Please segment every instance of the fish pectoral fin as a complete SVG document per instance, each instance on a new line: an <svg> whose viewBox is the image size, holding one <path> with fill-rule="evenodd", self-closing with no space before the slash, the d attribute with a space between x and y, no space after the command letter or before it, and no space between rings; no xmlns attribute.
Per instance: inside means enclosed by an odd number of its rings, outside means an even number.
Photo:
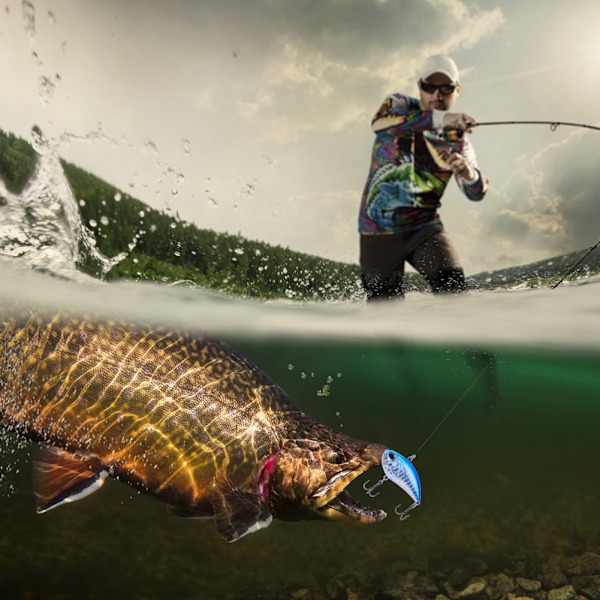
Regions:
<svg viewBox="0 0 600 600"><path fill-rule="evenodd" d="M211 498L214 511L217 530L220 536L228 542L233 542L249 534L269 526L272 520L272 515L257 495L242 491L233 484L229 478L220 476L214 479Z"/></svg>
<svg viewBox="0 0 600 600"><path fill-rule="evenodd" d="M93 458L79 457L71 453L52 447L42 447L34 459L34 489L36 497L36 509L39 514L61 505L79 500L90 495L100 488L108 474L101 462Z"/></svg>

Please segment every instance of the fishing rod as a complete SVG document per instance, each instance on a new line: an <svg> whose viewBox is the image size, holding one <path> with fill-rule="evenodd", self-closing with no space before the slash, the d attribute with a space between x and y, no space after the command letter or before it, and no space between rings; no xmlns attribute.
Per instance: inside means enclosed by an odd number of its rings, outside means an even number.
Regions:
<svg viewBox="0 0 600 600"><path fill-rule="evenodd" d="M600 131L600 126L587 124L561 121L531 120L505 120L501 121L492 121L473 123L467 122L467 129L476 127L489 126L514 125L548 125L553 133L560 126L564 126L589 129L593 130ZM450 141L456 141L461 139L464 135L464 130L453 126L448 126L444 128L444 136Z"/></svg>
<svg viewBox="0 0 600 600"><path fill-rule="evenodd" d="M476 127L484 126L507 125L548 125L551 131L555 131L560 126L565 126L590 129L600 131L600 126L578 123L558 121L530 120L516 120L512 121L499 121L479 122L471 126Z"/></svg>
<svg viewBox="0 0 600 600"><path fill-rule="evenodd" d="M600 245L600 237L594 245L593 245L574 263L558 282L552 285L550 289L554 289L560 285L564 279L574 272L577 268L587 257L592 252Z"/></svg>

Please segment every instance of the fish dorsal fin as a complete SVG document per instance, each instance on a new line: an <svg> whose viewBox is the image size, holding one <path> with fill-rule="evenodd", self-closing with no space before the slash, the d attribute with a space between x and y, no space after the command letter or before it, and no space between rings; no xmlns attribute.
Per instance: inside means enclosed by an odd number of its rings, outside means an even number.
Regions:
<svg viewBox="0 0 600 600"><path fill-rule="evenodd" d="M269 526L272 520L272 516L267 508L261 501L258 495L242 491L234 485L230 479L220 474L214 480L211 499L214 511L217 530L220 536L228 542L236 541L244 536Z"/></svg>
<svg viewBox="0 0 600 600"><path fill-rule="evenodd" d="M61 505L79 500L91 494L100 488L108 474L99 460L91 458L79 457L71 453L52 447L42 447L34 460L34 488L37 501L37 512L42 513Z"/></svg>

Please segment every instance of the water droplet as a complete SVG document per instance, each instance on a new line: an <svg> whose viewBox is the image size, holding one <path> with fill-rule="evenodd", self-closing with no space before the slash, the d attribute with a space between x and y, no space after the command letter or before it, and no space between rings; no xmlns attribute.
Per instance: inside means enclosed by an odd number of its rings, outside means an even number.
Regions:
<svg viewBox="0 0 600 600"><path fill-rule="evenodd" d="M97 227L97 223L94 219L90 219L89 221L89 225L93 228Z"/></svg>
<svg viewBox="0 0 600 600"><path fill-rule="evenodd" d="M182 148L185 154L188 155L191 153L191 144L190 140L186 139L185 138L182 142Z"/></svg>
<svg viewBox="0 0 600 600"><path fill-rule="evenodd" d="M35 8L33 4L25 0L22 3L22 11L25 29L32 40L35 36Z"/></svg>
<svg viewBox="0 0 600 600"><path fill-rule="evenodd" d="M254 196L256 189L255 185L249 183L244 186L240 192L241 195L250 198Z"/></svg>
<svg viewBox="0 0 600 600"><path fill-rule="evenodd" d="M114 200L117 202L121 201L122 197L122 194L120 192L116 192L114 196Z"/></svg>
<svg viewBox="0 0 600 600"><path fill-rule="evenodd" d="M49 100L54 94L56 87L53 81L49 78L45 76L41 76L40 78L39 95L41 100L44 104L48 104Z"/></svg>
<svg viewBox="0 0 600 600"><path fill-rule="evenodd" d="M154 143L154 142L150 140L146 140L144 144L144 149L152 154L157 155L158 151L157 147Z"/></svg>
<svg viewBox="0 0 600 600"><path fill-rule="evenodd" d="M100 219L101 224L106 226L107 225L109 224L109 220L108 217L104 216L103 215Z"/></svg>

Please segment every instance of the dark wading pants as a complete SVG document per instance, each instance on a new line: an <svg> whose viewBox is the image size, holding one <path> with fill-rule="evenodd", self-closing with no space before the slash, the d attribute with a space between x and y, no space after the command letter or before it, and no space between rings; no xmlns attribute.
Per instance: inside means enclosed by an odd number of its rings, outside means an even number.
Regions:
<svg viewBox="0 0 600 600"><path fill-rule="evenodd" d="M403 287L404 263L408 262L426 279L434 293L455 293L464 291L466 287L465 277L456 252L444 230L442 225L431 225L415 232L378 235L360 235L360 259L362 284L367 296L367 301L395 298L402 298L404 294Z"/></svg>

